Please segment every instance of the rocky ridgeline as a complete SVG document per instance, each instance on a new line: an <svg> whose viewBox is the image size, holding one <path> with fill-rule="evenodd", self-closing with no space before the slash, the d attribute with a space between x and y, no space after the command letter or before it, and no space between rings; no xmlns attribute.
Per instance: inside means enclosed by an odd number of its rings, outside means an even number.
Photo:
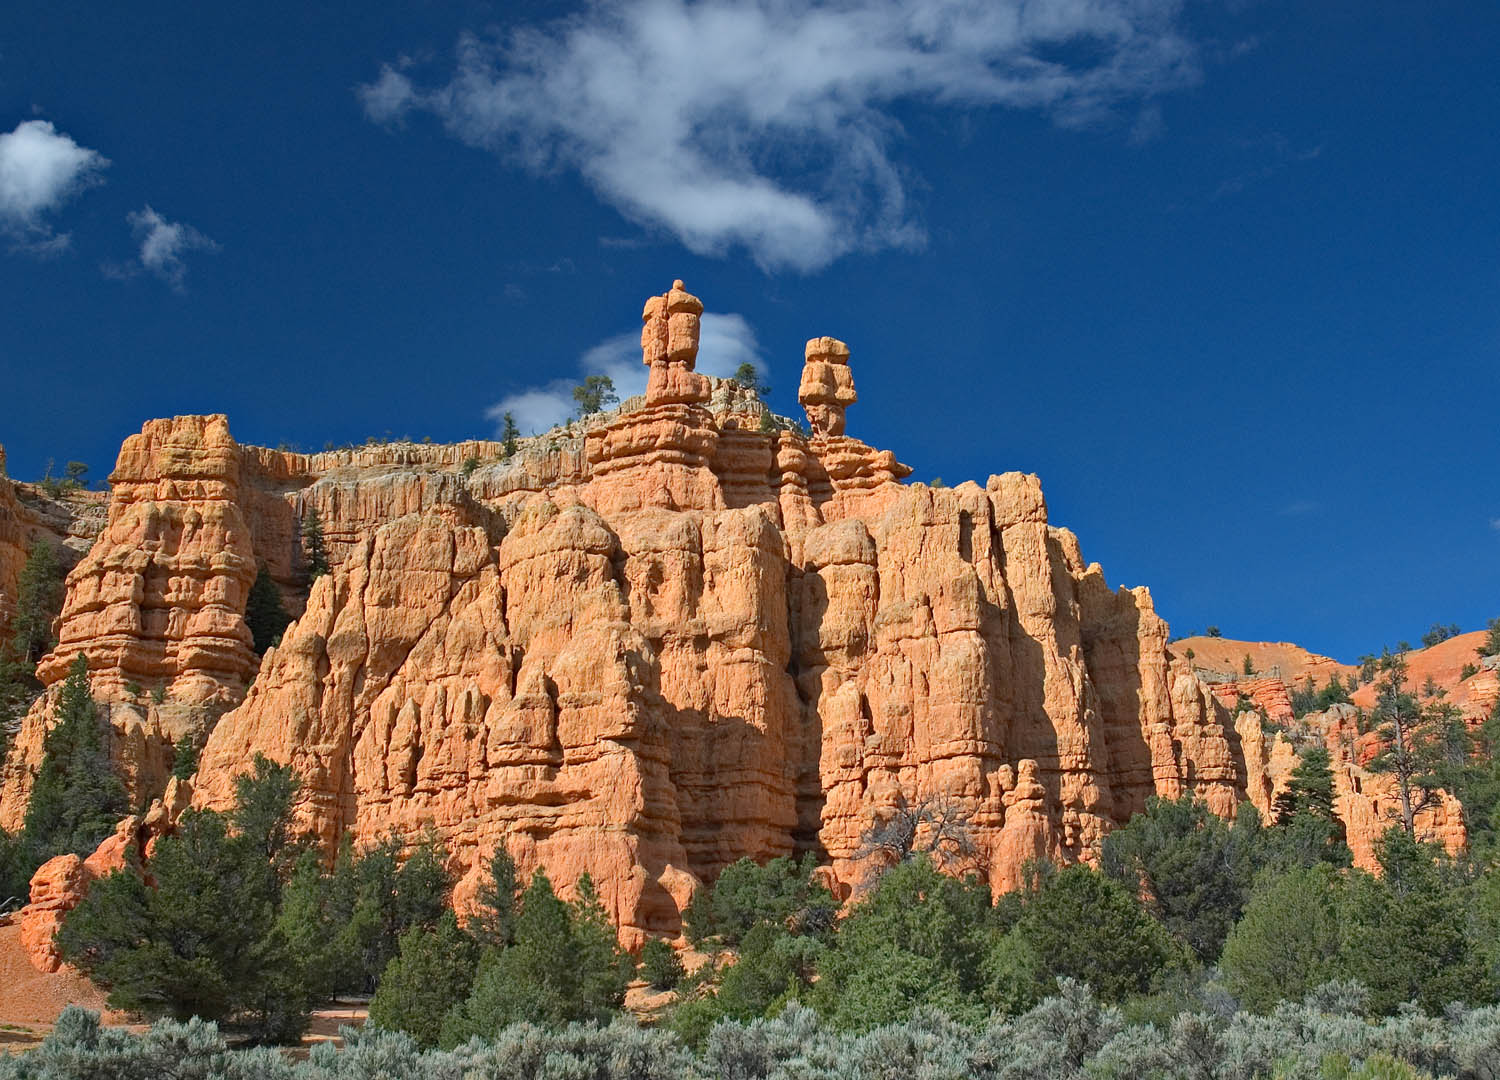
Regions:
<svg viewBox="0 0 1500 1080"><path fill-rule="evenodd" d="M701 304L678 283L646 304L641 347L650 375L645 397L569 431L528 440L508 459L499 443L385 445L308 455L236 445L223 415L152 420L122 447L104 531L70 574L57 651L39 669L51 689L31 712L5 769L0 825L19 825L53 697L73 656L85 653L137 806L164 794L170 743L185 731L208 732L191 795L193 805L224 808L256 752L293 765L303 778L300 815L331 849L345 829L361 842L435 827L446 845L464 905L497 844L566 887L587 870L630 945L650 934L675 935L692 890L733 860L815 850L846 893L860 878L860 834L891 808L937 800L972 822L979 866L999 890L1016 885L1025 859L1093 860L1105 834L1157 795L1197 794L1226 816L1246 797L1265 811L1292 767L1291 745L1232 715L1185 660L1174 660L1147 589L1111 589L1068 530L1050 525L1038 478L1014 472L944 490L911 483L896 457L846 434L846 410L857 401L848 346L830 337L809 340L799 393L811 434L763 422L755 396L695 372ZM258 663L242 613L259 562L282 584L298 620ZM334 568L304 595L298 522L317 508ZM1353 778L1340 793L1351 836L1373 829L1379 807ZM172 821L159 807L110 842L142 845ZM38 876L55 920L63 880L83 870L45 866Z"/></svg>

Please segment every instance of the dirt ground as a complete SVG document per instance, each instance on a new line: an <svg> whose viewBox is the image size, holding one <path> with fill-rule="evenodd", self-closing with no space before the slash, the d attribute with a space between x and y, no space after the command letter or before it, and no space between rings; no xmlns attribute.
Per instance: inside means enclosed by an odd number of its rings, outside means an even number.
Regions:
<svg viewBox="0 0 1500 1080"><path fill-rule="evenodd" d="M19 941L19 927L12 922L0 923L0 1050L25 1050L44 1038L66 1005L73 1004L100 1012L108 1023L129 1024L129 1017L111 1013L107 1006L104 993L78 974L67 969L46 975L34 968Z"/></svg>

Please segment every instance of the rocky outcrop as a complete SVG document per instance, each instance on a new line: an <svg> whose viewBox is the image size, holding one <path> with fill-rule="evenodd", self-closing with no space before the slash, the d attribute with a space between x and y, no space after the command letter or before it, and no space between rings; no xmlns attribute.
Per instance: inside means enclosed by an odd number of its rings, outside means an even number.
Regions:
<svg viewBox="0 0 1500 1080"><path fill-rule="evenodd" d="M31 546L38 540L46 542L54 551L60 569L69 570L89 548L103 526L107 493L76 488L50 494L40 486L12 480L7 476L5 450L0 446L0 635L4 635L15 606L17 586Z"/></svg>
<svg viewBox="0 0 1500 1080"><path fill-rule="evenodd" d="M1230 681L1211 683L1212 691L1216 699L1233 713L1240 705L1245 704L1262 713L1271 724L1287 725L1296 719L1288 685L1281 678L1244 678Z"/></svg>
<svg viewBox="0 0 1500 1080"><path fill-rule="evenodd" d="M69 573L67 596L59 623L57 648L37 668L45 684L59 682L77 653L87 655L96 690L107 695L130 684L163 689L172 700L194 703L234 702L254 675L257 662L243 618L246 597L257 570L251 533L239 503L240 454L223 415L152 421L125 442L113 475L108 524L86 557Z"/></svg>
<svg viewBox="0 0 1500 1080"><path fill-rule="evenodd" d="M21 943L37 970L48 973L57 972L64 962L53 938L68 913L82 900L92 883L119 870L141 873L156 838L173 829L192 798L190 785L174 779L167 784L164 795L143 815L133 815L122 820L111 835L86 859L70 853L49 859L35 872L30 883L29 903L16 914Z"/></svg>
<svg viewBox="0 0 1500 1080"><path fill-rule="evenodd" d="M161 794L170 765L172 743L186 733L207 729L216 715L240 701L259 664L242 614L257 565L251 531L241 506L241 454L222 415L151 421L124 443L114 472L106 526L86 554L70 572L54 650L39 662L36 673L48 690L27 713L5 765L0 796L0 828L19 826L61 683L78 654L87 657L92 691L111 721L111 754L120 765L132 801L139 805Z"/></svg>
<svg viewBox="0 0 1500 1080"><path fill-rule="evenodd" d="M1112 589L1069 531L1051 523L1037 477L1012 472L945 490L903 482L910 469L846 432L855 394L850 349L831 337L808 341L799 395L809 414L806 433L768 414L750 391L696 372L700 303L678 281L643 310L644 398L507 451L495 442L443 447L396 444L307 456L235 446L221 417L155 421L123 451L108 531L71 578L60 651L44 670L55 681L70 649L85 651L107 700L129 678L198 704L235 704L211 728L195 782L195 805L223 808L257 752L294 765L304 780L299 814L330 848L347 829L360 841L438 831L466 901L490 852L504 843L525 871L541 865L565 888L589 871L627 942L674 932L693 889L739 857L814 851L840 890L862 879L861 834L894 809L938 804L970 823L977 867L1005 889L1028 858L1096 859L1104 835L1156 795L1198 794L1225 815L1246 797L1268 810L1285 757L1256 729L1242 731L1185 659L1174 658L1147 589ZM256 562L265 562L302 614L255 670L239 615ZM308 509L317 508L335 567L305 594L297 537Z"/></svg>
<svg viewBox="0 0 1500 1080"><path fill-rule="evenodd" d="M1252 799L1266 816L1277 797L1287 788L1302 748L1320 743L1328 749L1334 782L1335 812L1346 828L1346 839L1358 868L1378 872L1375 850L1381 834L1401 821L1399 790L1394 776L1370 772L1366 767L1375 750L1373 733L1360 733L1359 708L1348 703L1298 718L1296 732L1262 732L1260 719L1251 712L1240 713L1242 735L1252 767ZM1468 841L1461 804L1450 792L1438 791L1432 804L1415 815L1415 830L1419 839L1439 844L1452 854L1462 853Z"/></svg>
<svg viewBox="0 0 1500 1080"><path fill-rule="evenodd" d="M234 776L259 752L294 764L305 779L303 814L329 845L347 828L360 840L437 828L468 893L484 856L504 842L524 868L540 864L564 884L590 871L628 940L672 931L693 888L735 859L816 850L845 887L860 879L860 834L890 808L941 799L972 822L983 866L998 887L1013 884L1025 857L1095 858L1103 835L1156 793L1198 792L1228 814L1247 789L1247 763L1226 711L1166 650L1167 631L1144 589L1112 590L1069 532L1050 525L1037 478L1014 473L948 490L900 483L909 471L893 457L846 434L846 410L855 400L848 347L829 337L808 342L802 384L811 435L760 423L761 409L695 372L699 302L678 282L643 311L643 360L651 369L646 397L586 426L582 436L553 435L472 470L338 463L286 494L293 506L318 505L328 535L348 539L335 573L320 581L243 703L218 722L201 759L196 796L201 806L227 806Z"/></svg>

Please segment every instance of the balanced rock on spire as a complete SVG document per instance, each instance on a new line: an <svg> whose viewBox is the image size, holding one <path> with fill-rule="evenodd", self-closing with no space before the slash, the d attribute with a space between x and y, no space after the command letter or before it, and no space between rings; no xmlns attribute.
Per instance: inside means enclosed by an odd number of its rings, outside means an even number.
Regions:
<svg viewBox="0 0 1500 1080"><path fill-rule="evenodd" d="M814 436L827 435L837 436L845 433L845 410L858 400L849 364L850 350L844 342L827 336L810 339L806 344L804 365L798 397L806 412Z"/></svg>
<svg viewBox="0 0 1500 1080"><path fill-rule="evenodd" d="M649 298L644 308L642 338L643 361L650 369L646 394L646 405L673 404L700 404L709 400L711 389L707 378L695 372L703 307L699 299L686 291L682 279L677 279L667 293Z"/></svg>

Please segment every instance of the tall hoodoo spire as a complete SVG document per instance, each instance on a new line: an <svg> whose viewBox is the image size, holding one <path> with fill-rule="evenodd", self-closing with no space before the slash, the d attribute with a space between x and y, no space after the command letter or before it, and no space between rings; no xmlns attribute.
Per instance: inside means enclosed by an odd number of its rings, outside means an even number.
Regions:
<svg viewBox="0 0 1500 1080"><path fill-rule="evenodd" d="M858 400L849 364L850 350L844 342L830 337L819 337L808 341L805 348L805 363L799 388L798 398L805 410L814 436L839 436L845 433L845 410Z"/></svg>
<svg viewBox="0 0 1500 1080"><path fill-rule="evenodd" d="M677 279L669 292L648 299L643 311L642 350L644 363L650 367L646 397L647 405L676 403L697 404L708 401L711 393L708 380L695 372L703 307L699 299L686 291L682 279Z"/></svg>

